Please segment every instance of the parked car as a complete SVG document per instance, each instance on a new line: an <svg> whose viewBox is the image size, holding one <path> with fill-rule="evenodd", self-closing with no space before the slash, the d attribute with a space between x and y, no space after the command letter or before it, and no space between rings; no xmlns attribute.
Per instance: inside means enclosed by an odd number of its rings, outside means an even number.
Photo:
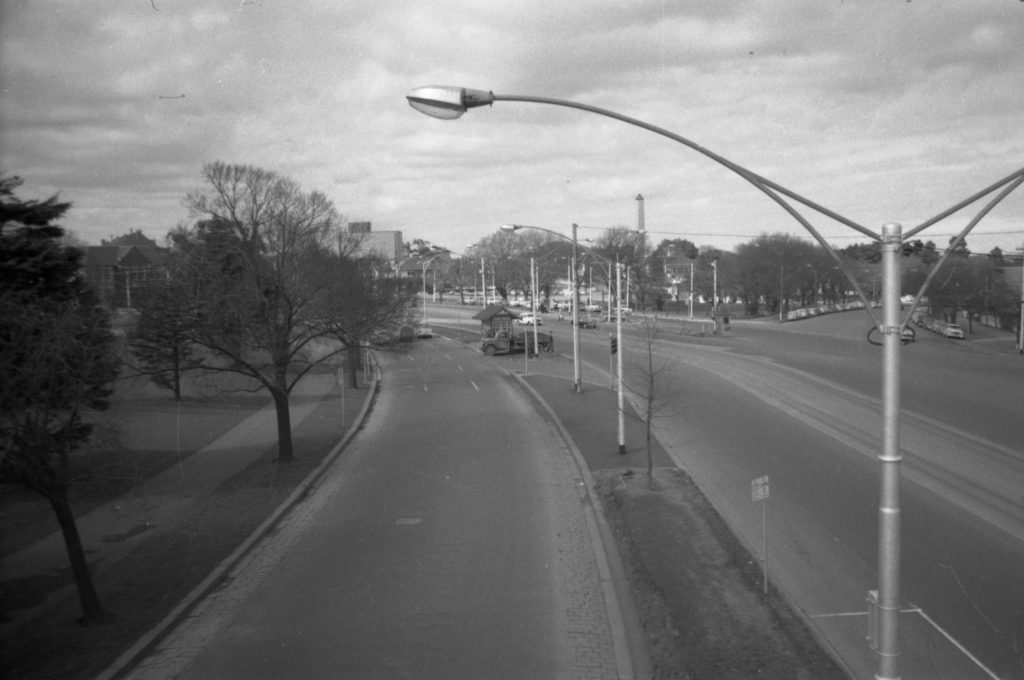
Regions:
<svg viewBox="0 0 1024 680"><path fill-rule="evenodd" d="M942 335L947 338L960 339L964 339L965 336L961 327L957 324L952 324L947 324L942 330Z"/></svg>
<svg viewBox="0 0 1024 680"><path fill-rule="evenodd" d="M601 306L597 304L588 304L583 306L583 310L589 312L601 312Z"/></svg>
<svg viewBox="0 0 1024 680"><path fill-rule="evenodd" d="M535 316L531 313L522 313L516 322L522 325L543 325L542 318L538 315Z"/></svg>

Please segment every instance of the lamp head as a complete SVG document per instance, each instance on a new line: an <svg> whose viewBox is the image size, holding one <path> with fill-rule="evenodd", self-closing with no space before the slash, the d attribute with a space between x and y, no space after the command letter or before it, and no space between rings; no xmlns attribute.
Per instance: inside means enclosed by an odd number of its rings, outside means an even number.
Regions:
<svg viewBox="0 0 1024 680"><path fill-rule="evenodd" d="M510 224L504 224L500 226L501 230L508 232L513 232L518 230L522 228L522 225Z"/></svg>
<svg viewBox="0 0 1024 680"><path fill-rule="evenodd" d="M450 86L428 86L414 89L407 97L410 106L426 115L441 119L457 119L470 108L492 104L494 100L494 94L486 91Z"/></svg>

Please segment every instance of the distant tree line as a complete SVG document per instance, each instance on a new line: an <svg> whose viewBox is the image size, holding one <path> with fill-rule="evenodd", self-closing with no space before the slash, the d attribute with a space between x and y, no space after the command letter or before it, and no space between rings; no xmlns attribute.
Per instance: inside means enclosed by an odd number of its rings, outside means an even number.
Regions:
<svg viewBox="0 0 1024 680"><path fill-rule="evenodd" d="M837 250L838 261L818 244L784 233L765 233L728 251L697 245L684 237L658 241L622 225L606 230L598 239L579 243L578 252L582 284L592 283L606 291L613 289L614 272L606 263L619 262L628 270L630 298L636 308L660 311L686 309L691 281L698 312L710 313L714 299L732 301L748 316L774 315L794 308L845 302L855 298L854 287L842 271L848 271L869 299L878 300L881 293L881 264L878 243L856 244ZM529 260L533 256L539 275L541 300L551 297L555 282L568 279L572 242L542 231L524 230L515 232L498 231L482 239L460 258L450 258L439 265L438 287L460 289L480 286L482 265L489 290L493 286L500 297L507 299L511 290L530 293ZM1003 273L1006 268L1020 265L996 248L986 255L975 255L962 240L935 274L926 295L934 314L951 318L966 310L974 317L983 316L1005 328L1013 328L1019 312L1019 294ZM904 245L901 295L914 295L945 252L930 241L914 240Z"/></svg>

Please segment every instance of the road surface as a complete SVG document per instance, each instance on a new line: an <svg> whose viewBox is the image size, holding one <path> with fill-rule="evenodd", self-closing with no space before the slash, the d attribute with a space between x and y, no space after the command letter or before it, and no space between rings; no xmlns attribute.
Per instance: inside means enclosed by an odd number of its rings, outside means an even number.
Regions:
<svg viewBox="0 0 1024 680"><path fill-rule="evenodd" d="M857 677L872 678L875 660L866 644L868 591L877 587L878 455L881 451L880 350L862 340L867 317L845 315L827 322L802 327L738 326L732 338L695 342L666 336L655 351L667 370L660 378L682 396L657 426L662 439L743 539L760 555L763 530L761 508L751 501L751 480L768 474L770 481L768 552L772 578L813 621ZM902 592L905 612L901 617L904 678L1024 678L1024 422L1021 409L1024 380L1024 361L1015 355L986 353L967 344L924 335L920 342L903 348L901 434L903 491ZM632 338L626 345L627 365L642 357L642 344ZM596 338L590 351L598 351L603 338Z"/></svg>
<svg viewBox="0 0 1024 680"><path fill-rule="evenodd" d="M768 547L770 578L806 616L857 678L873 678L876 664L868 643L867 591L877 588L878 486L881 420L881 349L864 340L871 322L859 311L786 324L740 322L728 338L694 338L667 324L655 349L661 387L675 394L654 425L661 442L690 474L751 551L760 556L763 537L762 508L751 499L751 480L769 476ZM917 342L901 350L902 552L901 668L905 678L1024 679L1024 368L1020 355L989 351L983 342L947 340L921 329ZM609 336L615 325L604 323L597 330L582 330L583 383L609 384ZM623 343L628 384L640 384L635 366L645 355L636 320L627 325ZM556 333L556 349L571 354L570 327L551 319L544 328Z"/></svg>
<svg viewBox="0 0 1024 680"><path fill-rule="evenodd" d="M437 338L414 342L412 352L387 356L382 387L369 423L311 496L231 576L227 585L202 604L130 677L199 679L422 678L616 678L624 675L615 621L610 621L597 566L601 546L592 541L579 474L552 426L539 418L512 381L484 358L458 344Z"/></svg>

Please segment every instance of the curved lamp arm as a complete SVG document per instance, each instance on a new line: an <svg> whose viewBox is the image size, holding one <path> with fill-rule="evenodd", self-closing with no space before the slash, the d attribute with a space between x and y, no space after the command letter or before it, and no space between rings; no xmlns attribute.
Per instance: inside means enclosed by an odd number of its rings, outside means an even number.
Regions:
<svg viewBox="0 0 1024 680"><path fill-rule="evenodd" d="M497 95L488 91L450 86L428 86L415 89L407 96L408 104L418 111L432 117L449 120L461 117L468 109L490 105L497 101L512 101L545 104L577 109L618 120L665 137L690 148L718 163L746 180L780 206L803 226L832 256L837 265L846 275L858 296L864 303L869 315L877 323L865 293L842 261L813 226L788 202L782 196L792 199L858 231L876 241L881 240L880 235L814 202L715 153L691 140L665 129L613 111L569 100L525 95Z"/></svg>

